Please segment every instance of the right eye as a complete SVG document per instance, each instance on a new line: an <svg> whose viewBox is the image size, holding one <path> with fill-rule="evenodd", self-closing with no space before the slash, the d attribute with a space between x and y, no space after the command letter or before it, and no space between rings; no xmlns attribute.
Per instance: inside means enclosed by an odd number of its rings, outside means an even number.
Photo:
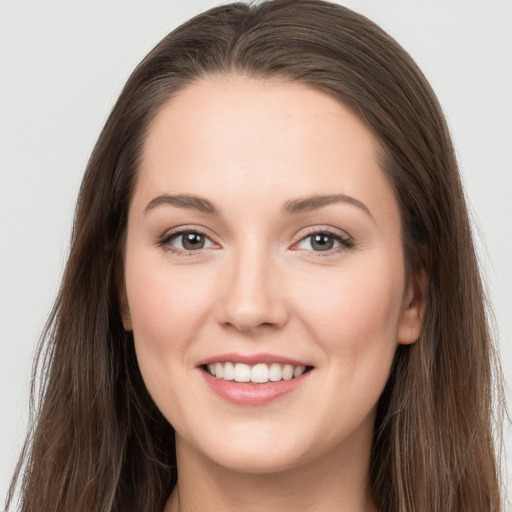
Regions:
<svg viewBox="0 0 512 512"><path fill-rule="evenodd" d="M203 249L209 248L216 245L204 233L194 230L182 230L180 231L176 231L163 238L159 243L162 246L167 250L179 254L185 253L198 252Z"/></svg>

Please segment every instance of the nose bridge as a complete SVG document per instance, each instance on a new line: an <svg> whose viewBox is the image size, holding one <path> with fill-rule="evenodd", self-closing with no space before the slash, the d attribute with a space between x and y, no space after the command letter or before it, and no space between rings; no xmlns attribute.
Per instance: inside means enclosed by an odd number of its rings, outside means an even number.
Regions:
<svg viewBox="0 0 512 512"><path fill-rule="evenodd" d="M287 319L287 313L278 264L267 244L263 244L254 237L234 248L226 262L226 269L224 285L224 292L219 304L219 321L224 324L229 324L241 331L251 331L262 325L281 327Z"/></svg>

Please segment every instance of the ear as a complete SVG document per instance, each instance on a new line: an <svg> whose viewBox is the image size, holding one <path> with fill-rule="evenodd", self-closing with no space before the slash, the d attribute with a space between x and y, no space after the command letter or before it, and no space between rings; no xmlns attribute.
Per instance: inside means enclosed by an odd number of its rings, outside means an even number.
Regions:
<svg viewBox="0 0 512 512"><path fill-rule="evenodd" d="M398 344L411 344L418 340L423 326L424 319L426 286L427 280L426 274L423 268L411 273L406 288L400 321L398 329Z"/></svg>
<svg viewBox="0 0 512 512"><path fill-rule="evenodd" d="M120 269L116 274L116 282L118 299L119 305L119 309L123 326L126 331L130 331L133 330L131 316L128 301L124 277L124 272Z"/></svg>

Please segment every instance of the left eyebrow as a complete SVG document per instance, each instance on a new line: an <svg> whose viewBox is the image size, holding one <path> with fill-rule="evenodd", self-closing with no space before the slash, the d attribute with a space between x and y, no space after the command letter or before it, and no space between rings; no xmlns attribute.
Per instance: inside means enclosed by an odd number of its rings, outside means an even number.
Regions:
<svg viewBox="0 0 512 512"><path fill-rule="evenodd" d="M332 194L330 195L313 195L291 200L285 202L281 210L281 213L291 215L315 210L334 203L344 203L352 205L358 208L364 212L375 222L375 220L368 207L363 203L357 199L343 194Z"/></svg>

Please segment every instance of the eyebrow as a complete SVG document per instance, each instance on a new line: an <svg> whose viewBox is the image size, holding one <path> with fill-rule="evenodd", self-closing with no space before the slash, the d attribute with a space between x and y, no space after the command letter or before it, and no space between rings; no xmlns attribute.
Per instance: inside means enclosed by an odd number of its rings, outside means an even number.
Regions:
<svg viewBox="0 0 512 512"><path fill-rule="evenodd" d="M345 203L355 206L365 212L373 221L374 219L368 207L363 203L357 199L343 194L332 194L328 195L316 195L308 196L291 200L285 202L281 210L281 214L287 214L291 215L311 211L335 203Z"/></svg>
<svg viewBox="0 0 512 512"><path fill-rule="evenodd" d="M293 215L318 209L331 204L338 203L342 203L349 204L358 208L368 215L373 221L374 219L368 207L360 201L350 196L343 194L330 194L328 195L312 195L286 201L281 209L281 215ZM220 210L208 199L193 195L185 194L172 195L168 194L161 194L150 201L145 208L144 213L163 205L173 206L181 208L193 210L211 215L220 216Z"/></svg>
<svg viewBox="0 0 512 512"><path fill-rule="evenodd" d="M185 194L173 195L163 194L156 197L149 202L145 208L144 212L146 213L151 210L163 205L173 206L197 211L216 216L220 215L220 210L209 200L197 196Z"/></svg>

